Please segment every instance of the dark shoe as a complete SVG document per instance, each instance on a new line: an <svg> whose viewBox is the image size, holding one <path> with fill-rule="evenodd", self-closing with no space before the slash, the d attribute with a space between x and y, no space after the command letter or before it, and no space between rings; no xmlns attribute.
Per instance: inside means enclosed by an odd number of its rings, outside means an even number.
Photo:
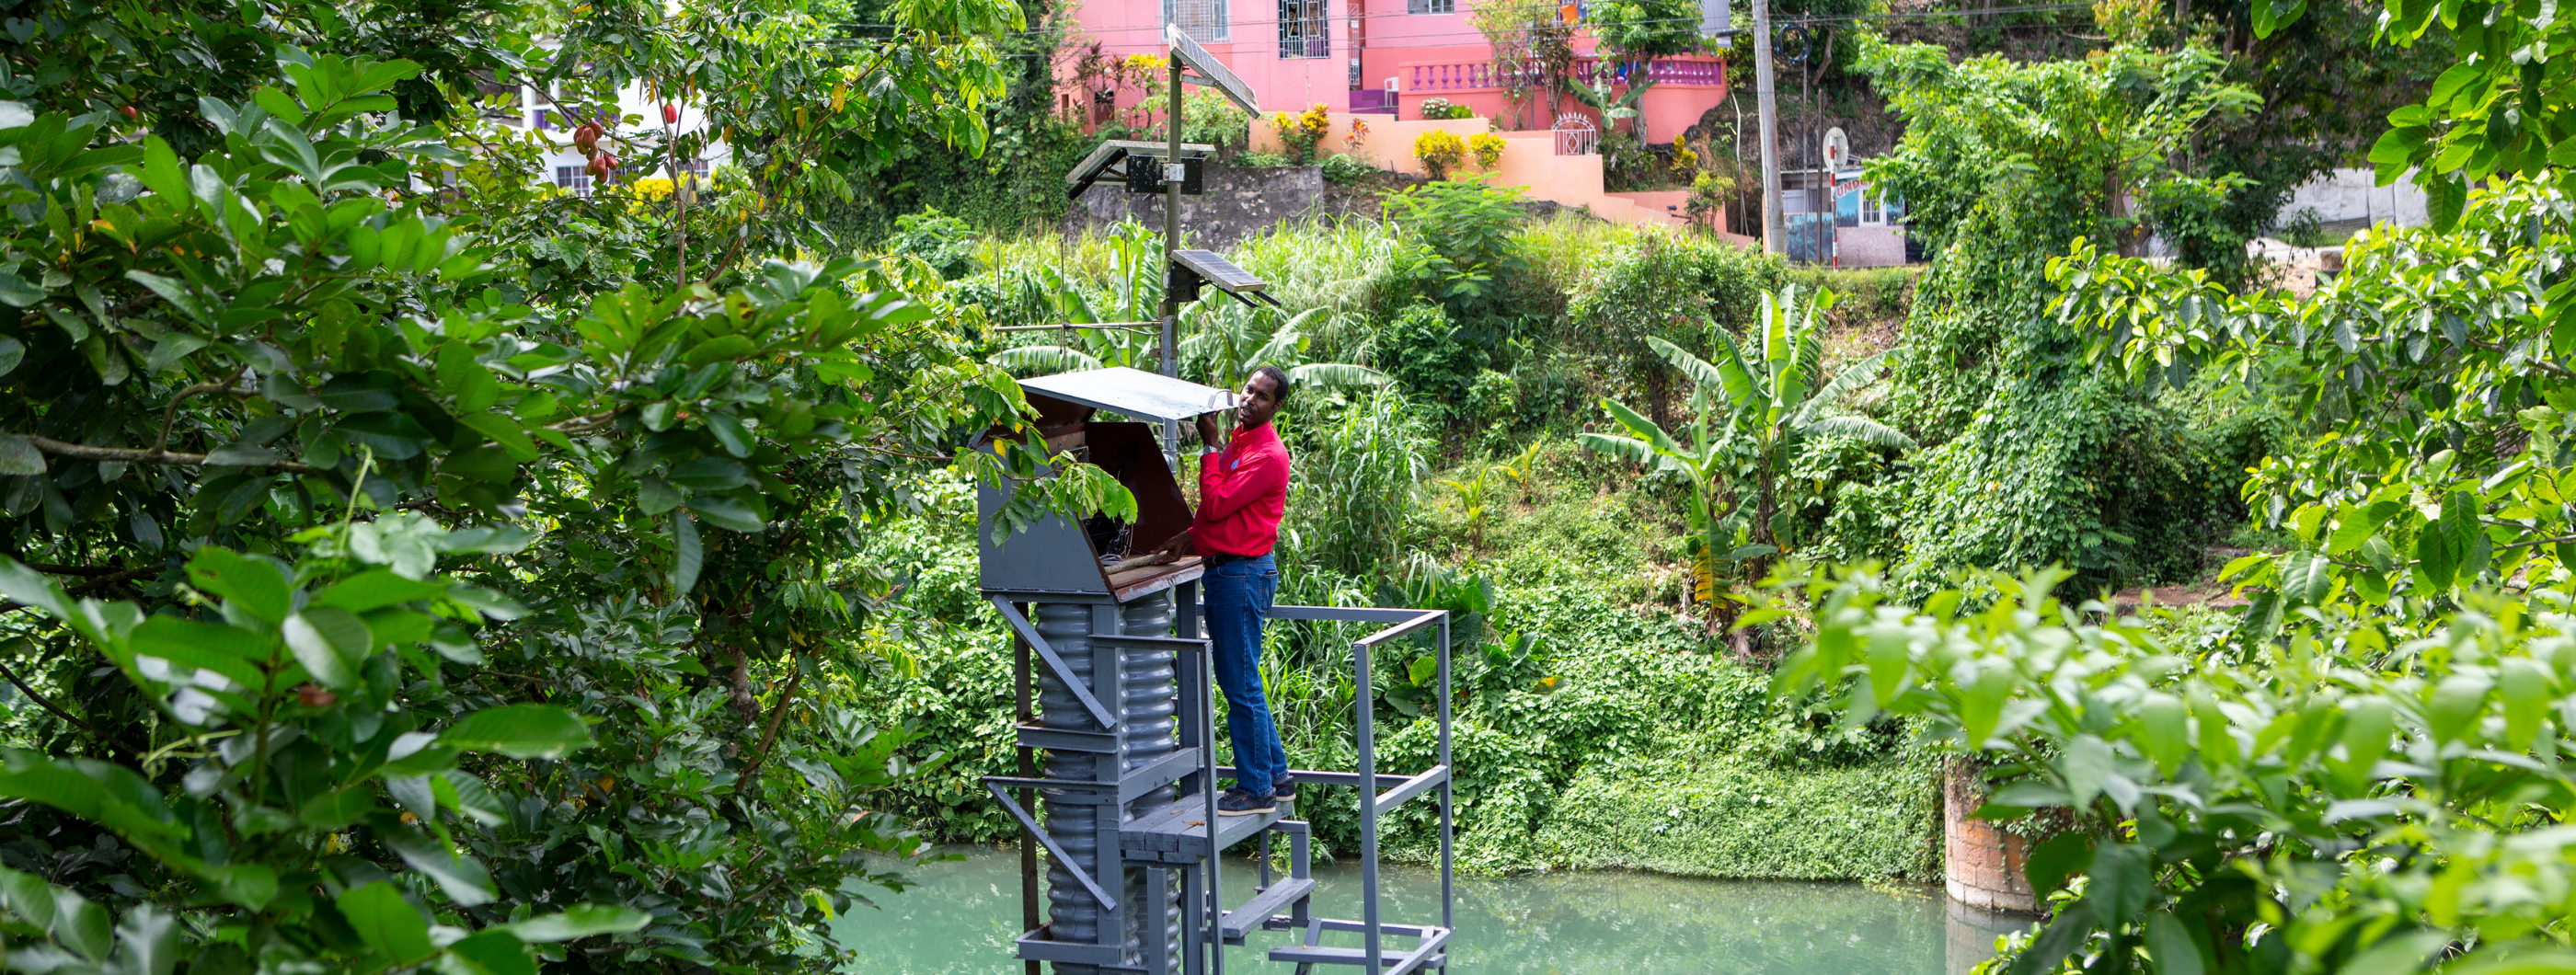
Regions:
<svg viewBox="0 0 2576 975"><path fill-rule="evenodd" d="M1229 789L1220 799L1217 806L1219 814L1228 816L1270 813L1276 810L1275 801L1269 797L1256 797L1240 789Z"/></svg>
<svg viewBox="0 0 2576 975"><path fill-rule="evenodd" d="M1274 782L1273 797L1276 801L1283 803L1294 803L1297 798L1296 786L1292 778L1284 776Z"/></svg>

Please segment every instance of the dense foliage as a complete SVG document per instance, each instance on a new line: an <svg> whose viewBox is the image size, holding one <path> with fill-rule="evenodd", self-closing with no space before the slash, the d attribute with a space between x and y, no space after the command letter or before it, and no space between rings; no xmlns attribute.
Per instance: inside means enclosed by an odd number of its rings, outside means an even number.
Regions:
<svg viewBox="0 0 2576 975"><path fill-rule="evenodd" d="M327 7L46 22L112 41L12 46L11 102L0 103L6 271L0 273L0 511L6 511L6 677L19 703L4 793L25 803L4 825L12 960L164 972L184 952L198 971L367 970L434 963L452 971L531 972L537 958L578 970L815 970L842 958L825 925L922 849L920 836L863 797L914 774L913 732L866 725L846 705L871 675L908 669L906 613L881 602L904 581L852 560L863 524L911 509L913 480L973 431L1019 423L1018 388L964 342L972 312L939 300L938 275L922 265L768 260L830 245L801 213L844 192L839 166L925 136L975 145L990 54L970 37L1014 23L1007 4L910 7L893 35L839 48L812 44L811 18L680 8L601 11L547 50L478 29L410 40L435 49L419 62L373 58L389 19L355 31ZM527 135L440 101L476 97L471 69L539 63L534 81L579 104L629 81L708 98L736 157L687 211L620 189L577 200L536 185ZM200 99L121 112L101 85L200 57L209 44L227 59ZM1047 506L1120 509L1126 493L1079 468L1002 517L1003 532ZM1037 461L1009 446L958 462L967 477L1030 478ZM602 156L660 138L622 125L597 135ZM478 17L533 28L525 12Z"/></svg>

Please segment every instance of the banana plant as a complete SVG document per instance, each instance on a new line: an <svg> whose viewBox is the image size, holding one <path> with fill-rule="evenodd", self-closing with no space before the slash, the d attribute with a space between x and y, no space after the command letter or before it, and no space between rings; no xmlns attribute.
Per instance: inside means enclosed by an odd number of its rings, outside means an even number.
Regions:
<svg viewBox="0 0 2576 975"><path fill-rule="evenodd" d="M1916 445L1901 432L1869 418L1843 411L1850 397L1874 381L1886 365L1887 352L1869 356L1826 378L1822 345L1823 315L1836 300L1831 290L1820 290L1802 305L1795 285L1763 298L1759 340L1748 348L1720 329L1711 328L1717 361L1704 360L1660 338L1648 338L1649 346L1693 382L1688 446L1636 411L1606 399L1603 406L1632 436L1585 434L1580 439L1589 448L1685 476L1693 486L1688 552L1693 562L1695 599L1714 604L1724 576L1739 575L1758 581L1770 558L1789 550L1794 507L1782 505L1783 477L1803 441L1814 436L1850 436L1879 447L1906 451ZM1713 631L1720 619L1712 613L1708 623Z"/></svg>
<svg viewBox="0 0 2576 975"><path fill-rule="evenodd" d="M1330 308L1308 308L1265 330L1265 325L1278 321L1280 311L1269 308L1252 309L1240 306L1213 308L1203 304L1190 335L1180 343L1183 362L1204 370L1204 378L1212 385L1229 386L1261 365L1277 366L1287 373L1293 385L1338 386L1378 386L1392 381L1382 372L1357 364L1304 362L1311 343L1303 327L1318 316L1331 314Z"/></svg>

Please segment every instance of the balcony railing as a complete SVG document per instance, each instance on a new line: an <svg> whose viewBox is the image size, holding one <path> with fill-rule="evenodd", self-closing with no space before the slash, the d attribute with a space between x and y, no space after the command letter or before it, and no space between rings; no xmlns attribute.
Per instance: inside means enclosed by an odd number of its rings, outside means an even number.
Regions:
<svg viewBox="0 0 2576 975"><path fill-rule="evenodd" d="M1497 71L1491 62L1430 62L1405 65L1409 93L1435 94L1506 89L1511 75ZM1724 60L1714 58L1666 58L1654 60L1647 70L1655 83L1689 87L1718 87L1724 85ZM1606 71L1623 84L1634 64L1587 58L1576 61L1571 72L1574 78L1590 82ZM1534 70L1526 75L1524 84L1535 85L1539 78Z"/></svg>

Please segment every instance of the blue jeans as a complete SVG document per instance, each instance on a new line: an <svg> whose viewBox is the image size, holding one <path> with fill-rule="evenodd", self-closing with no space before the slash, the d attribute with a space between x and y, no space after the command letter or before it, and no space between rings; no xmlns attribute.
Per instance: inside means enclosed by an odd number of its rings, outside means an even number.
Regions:
<svg viewBox="0 0 2576 975"><path fill-rule="evenodd" d="M1227 562L1208 571L1203 578L1215 677L1229 705L1227 731L1233 748L1237 787L1259 798L1271 795L1274 783L1287 774L1284 752L1268 707L1259 669L1263 628L1274 598L1279 574L1273 557L1266 555Z"/></svg>

